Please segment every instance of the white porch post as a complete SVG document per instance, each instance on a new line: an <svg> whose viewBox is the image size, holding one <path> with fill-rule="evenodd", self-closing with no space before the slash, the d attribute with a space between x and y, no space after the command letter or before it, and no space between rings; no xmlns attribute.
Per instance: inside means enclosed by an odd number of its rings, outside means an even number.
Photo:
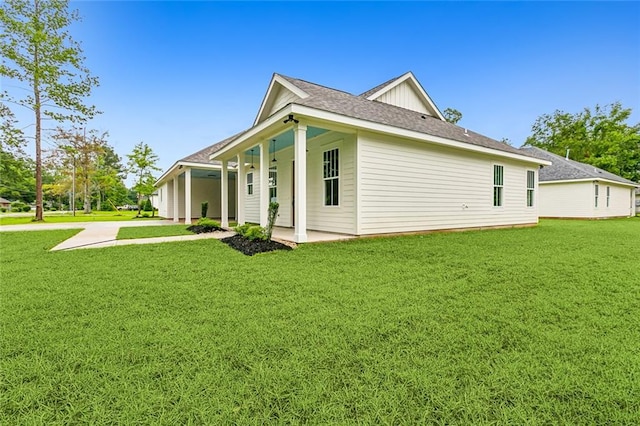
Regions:
<svg viewBox="0 0 640 426"><path fill-rule="evenodd" d="M179 175L176 175L173 179L173 222L179 222Z"/></svg>
<svg viewBox="0 0 640 426"><path fill-rule="evenodd" d="M192 216L191 211L191 169L187 168L185 171L185 224L192 224L191 220Z"/></svg>
<svg viewBox="0 0 640 426"><path fill-rule="evenodd" d="M294 127L294 151L295 169L294 173L295 185L295 224L294 241L297 243L307 242L307 238L306 211L307 213L306 192L307 188L306 181L307 166L306 165L306 139L307 126L302 124L296 124Z"/></svg>
<svg viewBox="0 0 640 426"><path fill-rule="evenodd" d="M237 175L236 179L237 187L237 194L236 199L237 203L236 214L236 220L239 226L240 225L245 223L245 216L244 205L245 199L246 173L244 163L244 157L243 153L239 153L237 157Z"/></svg>
<svg viewBox="0 0 640 426"><path fill-rule="evenodd" d="M269 175L269 152L268 154L269 141L267 140L260 145L260 171L259 169L260 177L260 226L265 227L267 226L268 216L269 194L269 185L268 181Z"/></svg>
<svg viewBox="0 0 640 426"><path fill-rule="evenodd" d="M222 160L221 175L221 180L220 178L221 186L221 226L225 228L229 226L228 215L228 171L227 166L228 164L226 160Z"/></svg>

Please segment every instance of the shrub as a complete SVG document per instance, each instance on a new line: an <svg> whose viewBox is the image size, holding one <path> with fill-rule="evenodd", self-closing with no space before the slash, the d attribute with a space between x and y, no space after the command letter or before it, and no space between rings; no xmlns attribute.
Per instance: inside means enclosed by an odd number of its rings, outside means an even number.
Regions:
<svg viewBox="0 0 640 426"><path fill-rule="evenodd" d="M246 236L246 231L247 233L248 229L255 225L253 225L249 223L244 223L246 224L239 225L234 228L234 231L238 234L244 236Z"/></svg>
<svg viewBox="0 0 640 426"><path fill-rule="evenodd" d="M22 210L25 205L25 204L20 201L16 201L12 203L11 204L11 211L14 212L18 212L22 211Z"/></svg>
<svg viewBox="0 0 640 426"><path fill-rule="evenodd" d="M27 205L26 205L22 207L22 212L30 212L31 210L31 206Z"/></svg>
<svg viewBox="0 0 640 426"><path fill-rule="evenodd" d="M256 225L249 228L244 236L250 241L259 240L265 241L268 240L266 229L260 226Z"/></svg>
<svg viewBox="0 0 640 426"><path fill-rule="evenodd" d="M153 211L153 207L150 199L146 199L142 204L142 210L145 211Z"/></svg>
<svg viewBox="0 0 640 426"><path fill-rule="evenodd" d="M206 218L200 218L196 224L188 227L187 230L196 233L205 233L223 230L220 223L212 219Z"/></svg>
<svg viewBox="0 0 640 426"><path fill-rule="evenodd" d="M145 212L146 213L141 213L143 214L139 217L147 218L151 216L149 214Z"/></svg>
<svg viewBox="0 0 640 426"><path fill-rule="evenodd" d="M201 218L205 218L207 217L208 205L208 201L205 201L201 203Z"/></svg>
<svg viewBox="0 0 640 426"><path fill-rule="evenodd" d="M0 212L4 212L3 213L7 211L8 210L4 207L0 207Z"/></svg>

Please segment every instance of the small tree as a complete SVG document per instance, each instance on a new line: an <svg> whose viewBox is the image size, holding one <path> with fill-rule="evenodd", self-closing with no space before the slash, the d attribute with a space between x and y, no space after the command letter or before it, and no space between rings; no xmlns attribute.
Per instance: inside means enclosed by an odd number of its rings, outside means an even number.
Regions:
<svg viewBox="0 0 640 426"><path fill-rule="evenodd" d="M272 233L273 228L275 224L275 222L279 208L279 203L275 202L270 202L268 210L268 221L266 229L266 236L268 241L271 241Z"/></svg>
<svg viewBox="0 0 640 426"><path fill-rule="evenodd" d="M2 60L0 64L0 76L21 82L28 86L28 90L19 92L22 96L9 96L6 92L0 93L0 98L9 100L32 111L35 119L35 177L36 203L35 220L43 221L42 163L42 153L41 148L43 116L59 121L82 121L92 117L97 113L94 107L85 105L83 99L90 95L92 87L98 85L98 79L89 75L89 71L83 64L84 59L80 45L71 38L68 31L69 26L80 19L77 11L68 11L68 0L4 0L0 5L0 53Z"/></svg>
<svg viewBox="0 0 640 426"><path fill-rule="evenodd" d="M205 201L201 203L201 218L205 218L207 217L208 207L208 201Z"/></svg>
<svg viewBox="0 0 640 426"><path fill-rule="evenodd" d="M459 111L455 109L451 108L446 108L443 112L443 116L444 116L446 121L453 124L457 124L461 119L463 114Z"/></svg>
<svg viewBox="0 0 640 426"><path fill-rule="evenodd" d="M137 194L138 214L140 216L141 204L143 197L151 197L155 189L155 179L152 172L161 170L156 165L158 157L146 143L140 141L134 148L131 154L126 155L129 159L128 164L128 169L136 178L133 188ZM155 213L155 208L152 212L152 218Z"/></svg>

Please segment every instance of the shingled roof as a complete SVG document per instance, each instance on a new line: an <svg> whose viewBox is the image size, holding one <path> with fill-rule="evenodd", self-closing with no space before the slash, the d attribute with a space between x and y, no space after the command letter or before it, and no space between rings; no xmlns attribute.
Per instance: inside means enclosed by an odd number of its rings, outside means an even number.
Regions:
<svg viewBox="0 0 640 426"><path fill-rule="evenodd" d="M213 161L209 160L210 155L216 152L232 142L246 132L245 130L232 136L205 148L181 159L177 162L203 163L210 164L222 164L218 161Z"/></svg>
<svg viewBox="0 0 640 426"><path fill-rule="evenodd" d="M531 156L525 152L498 141L432 116L381 102L368 100L363 95L357 96L348 93L287 76L279 75L311 96L297 100L292 103L367 121L383 124L434 136L520 155ZM381 85L378 89L395 80L398 78Z"/></svg>
<svg viewBox="0 0 640 426"><path fill-rule="evenodd" d="M539 182L570 180L593 179L604 179L631 185L639 185L639 184L626 179L591 165L568 159L537 147L522 147L520 150L538 158L551 161L553 165L544 167L539 172Z"/></svg>

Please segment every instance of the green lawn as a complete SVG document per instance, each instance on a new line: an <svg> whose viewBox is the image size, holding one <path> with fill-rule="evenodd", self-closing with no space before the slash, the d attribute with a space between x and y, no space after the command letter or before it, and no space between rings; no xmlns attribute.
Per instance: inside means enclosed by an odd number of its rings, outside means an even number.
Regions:
<svg viewBox="0 0 640 426"><path fill-rule="evenodd" d="M145 238L160 237L186 235L194 235L194 233L185 229L190 225L163 225L159 226L151 226L129 227L121 227L118 233L117 239L132 239Z"/></svg>
<svg viewBox="0 0 640 426"><path fill-rule="evenodd" d="M545 221L536 228L365 239L301 246L295 250L246 257L214 239L174 243L59 252L46 251L77 231L49 231L0 234L2 275L0 298L0 424L261 424L266 423L405 424L640 424L640 219L596 221Z"/></svg>
<svg viewBox="0 0 640 426"><path fill-rule="evenodd" d="M140 220L151 219L153 218L136 218L137 211L115 211L111 212L95 211L90 214L86 214L77 211L75 217L70 213L45 212L44 218L44 222L32 222L35 214L33 213L26 217L12 217L0 214L0 225L32 224L36 226L40 223L53 223L76 222L109 221L117 221ZM153 219L160 219L157 216Z"/></svg>

